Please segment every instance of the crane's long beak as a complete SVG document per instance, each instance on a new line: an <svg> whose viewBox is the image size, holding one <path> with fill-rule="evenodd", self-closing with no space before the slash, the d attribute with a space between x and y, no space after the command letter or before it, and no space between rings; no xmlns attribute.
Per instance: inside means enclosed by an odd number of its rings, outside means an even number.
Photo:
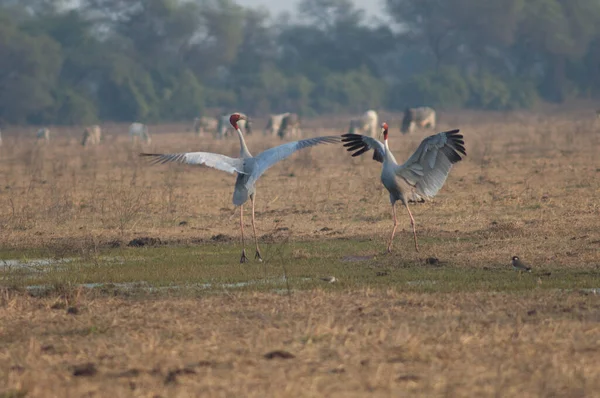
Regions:
<svg viewBox="0 0 600 398"><path fill-rule="evenodd" d="M381 138L385 130L384 128L381 128L379 136L380 141L381 139Z"/></svg>

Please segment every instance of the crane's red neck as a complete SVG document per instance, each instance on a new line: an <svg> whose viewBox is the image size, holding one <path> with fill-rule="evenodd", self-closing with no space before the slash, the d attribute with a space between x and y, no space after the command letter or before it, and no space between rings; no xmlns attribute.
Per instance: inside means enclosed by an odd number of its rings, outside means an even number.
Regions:
<svg viewBox="0 0 600 398"><path fill-rule="evenodd" d="M387 123L383 123L382 126L384 138L384 141L387 141L388 137L388 125Z"/></svg>

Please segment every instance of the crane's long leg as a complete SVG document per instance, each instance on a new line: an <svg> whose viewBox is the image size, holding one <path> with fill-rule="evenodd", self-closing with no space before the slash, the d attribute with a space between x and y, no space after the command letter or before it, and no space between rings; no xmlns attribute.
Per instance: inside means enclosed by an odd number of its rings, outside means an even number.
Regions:
<svg viewBox="0 0 600 398"><path fill-rule="evenodd" d="M411 224L413 231L415 247L416 251L419 252L419 247L418 247L416 231L415 226L415 222L412 214L408 206L408 203L405 203L405 205L411 220Z"/></svg>
<svg viewBox="0 0 600 398"><path fill-rule="evenodd" d="M395 203L392 203L393 216L394 224L392 231L391 236L387 250L389 254L390 252L391 254L391 249L394 237L398 224L396 212Z"/></svg>
<svg viewBox="0 0 600 398"><path fill-rule="evenodd" d="M258 259L259 262L262 262L262 257L259 249L256 231L255 224L255 209L254 194L250 195L250 196L252 207L252 225L256 249L255 259Z"/></svg>
<svg viewBox="0 0 600 398"><path fill-rule="evenodd" d="M247 260L247 258L245 250L244 229L243 216L243 205L240 205L240 219L241 237L242 245L243 249L240 261L240 263L245 263Z"/></svg>

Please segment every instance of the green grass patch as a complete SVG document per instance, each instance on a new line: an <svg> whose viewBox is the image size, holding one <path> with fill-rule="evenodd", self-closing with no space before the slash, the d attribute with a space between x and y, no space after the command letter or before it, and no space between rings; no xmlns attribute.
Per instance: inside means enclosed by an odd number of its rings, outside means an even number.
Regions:
<svg viewBox="0 0 600 398"><path fill-rule="evenodd" d="M341 239L313 242L292 242L261 245L265 262L255 262L252 248L246 248L251 262L239 264L240 246L232 243L207 244L195 246L163 246L144 248L123 248L106 250L95 256L68 258L47 264L31 263L0 267L0 283L5 286L23 289L53 287L56 291L81 285L112 291L195 292L250 291L280 291L321 288L331 289L386 288L417 292L510 291L538 289L567 289L600 288L600 278L596 272L578 269L548 268L521 275L505 264L488 264L485 268L469 262L468 256L458 256L454 259L442 259L441 265L429 265L424 261L426 257L402 250L390 255L385 253L381 242L373 240L354 240ZM30 260L29 253L12 257L18 260ZM320 278L334 276L338 281L330 284ZM7 258L6 253L2 253L0 258Z"/></svg>

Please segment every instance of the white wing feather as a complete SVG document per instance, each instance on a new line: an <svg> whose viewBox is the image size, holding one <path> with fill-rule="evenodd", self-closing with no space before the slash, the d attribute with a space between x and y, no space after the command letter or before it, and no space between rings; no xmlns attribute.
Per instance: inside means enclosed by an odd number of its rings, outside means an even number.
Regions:
<svg viewBox="0 0 600 398"><path fill-rule="evenodd" d="M252 176L249 180L247 185L251 185L269 168L278 162L288 157L297 151L306 148L321 144L339 142L340 137L336 136L325 136L296 141L287 143L264 151L255 157L256 163L255 169L253 171Z"/></svg>
<svg viewBox="0 0 600 398"><path fill-rule="evenodd" d="M396 170L396 174L404 179L410 184L416 188L416 192L421 196L432 197L436 195L443 185L453 164L461 160L461 154L466 155L463 138L462 134L458 134L459 130L454 130L430 136L423 140L415 152L404 164L397 166Z"/></svg>
<svg viewBox="0 0 600 398"><path fill-rule="evenodd" d="M146 156L152 158L152 164L162 164L170 162L175 162L193 165L202 165L230 173L247 174L244 169L244 160L239 158L232 158L224 155L204 152L193 152L191 153L159 154L151 154L143 153L139 156Z"/></svg>

